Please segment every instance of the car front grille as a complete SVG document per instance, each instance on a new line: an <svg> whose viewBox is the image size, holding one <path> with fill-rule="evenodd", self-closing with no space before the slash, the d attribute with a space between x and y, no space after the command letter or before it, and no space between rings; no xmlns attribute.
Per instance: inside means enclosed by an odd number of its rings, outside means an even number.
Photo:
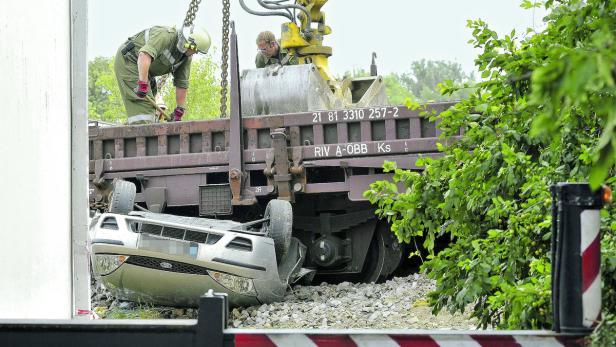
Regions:
<svg viewBox="0 0 616 347"><path fill-rule="evenodd" d="M140 256L129 256L125 263L137 266L153 269L171 272L190 274L201 275L207 275L207 270L206 268L186 263L157 258Z"/></svg>
<svg viewBox="0 0 616 347"><path fill-rule="evenodd" d="M222 238L222 235L218 234L173 227L154 224L150 224L146 222L131 222L131 229L137 232L174 239L212 245Z"/></svg>
<svg viewBox="0 0 616 347"><path fill-rule="evenodd" d="M181 229L172 227L167 227L167 226L163 228L162 236L165 237L177 239L183 239L185 229Z"/></svg>
<svg viewBox="0 0 616 347"><path fill-rule="evenodd" d="M185 239L189 241L191 241L199 243L206 243L206 241L208 237L208 235L210 235L210 239L213 241L214 237L212 236L215 234L208 234L189 230L187 230Z"/></svg>

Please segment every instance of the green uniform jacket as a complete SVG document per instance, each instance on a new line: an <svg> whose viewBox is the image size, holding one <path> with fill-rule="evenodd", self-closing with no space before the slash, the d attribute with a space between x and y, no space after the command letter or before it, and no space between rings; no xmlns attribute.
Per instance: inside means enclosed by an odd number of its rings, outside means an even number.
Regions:
<svg viewBox="0 0 616 347"><path fill-rule="evenodd" d="M188 88L191 62L191 57L187 57L177 49L178 34L175 28L160 26L154 26L131 37L119 47L115 58L114 71L128 116L141 115L155 115L155 109L147 100L139 98L134 92L138 81L138 74L137 59L139 52L145 52L153 58L149 71L149 77L151 78L172 72L174 86L181 88ZM147 94L153 98L155 91L151 91Z"/></svg>
<svg viewBox="0 0 616 347"><path fill-rule="evenodd" d="M288 54L287 50L280 47L279 51L278 55L270 58L266 57L263 53L258 52L255 61L256 68L263 68L267 66L275 64L279 64ZM285 65L297 65L298 61L296 56L295 56L289 60L289 62Z"/></svg>

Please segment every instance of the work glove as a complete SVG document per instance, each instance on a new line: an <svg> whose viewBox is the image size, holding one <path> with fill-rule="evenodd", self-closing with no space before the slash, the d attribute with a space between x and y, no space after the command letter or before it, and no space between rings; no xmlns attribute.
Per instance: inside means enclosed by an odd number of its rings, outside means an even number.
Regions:
<svg viewBox="0 0 616 347"><path fill-rule="evenodd" d="M149 90L149 82L145 81L138 81L138 85L136 89L135 88L135 93L138 97L143 98L145 98Z"/></svg>
<svg viewBox="0 0 616 347"><path fill-rule="evenodd" d="M181 121L182 118L185 112L185 110L183 107L179 106L175 108L173 114L173 121Z"/></svg>

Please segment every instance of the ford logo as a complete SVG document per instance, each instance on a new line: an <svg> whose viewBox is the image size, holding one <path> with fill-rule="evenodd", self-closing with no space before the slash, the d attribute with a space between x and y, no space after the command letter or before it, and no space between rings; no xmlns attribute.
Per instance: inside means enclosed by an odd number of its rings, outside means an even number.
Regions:
<svg viewBox="0 0 616 347"><path fill-rule="evenodd" d="M172 268L172 264L167 262L162 262L159 264L161 268L167 269L171 269Z"/></svg>

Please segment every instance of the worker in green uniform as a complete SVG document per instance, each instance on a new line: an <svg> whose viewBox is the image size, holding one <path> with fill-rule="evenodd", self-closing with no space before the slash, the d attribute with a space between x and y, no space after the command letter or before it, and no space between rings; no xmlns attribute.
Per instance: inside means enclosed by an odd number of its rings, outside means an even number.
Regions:
<svg viewBox="0 0 616 347"><path fill-rule="evenodd" d="M210 35L204 30L190 25L178 30L172 27L155 26L142 31L131 37L119 47L115 59L114 70L121 94L129 119L129 124L148 123L154 122L156 110L153 102L156 91L155 77L171 73L176 91L176 107L172 113L173 121L180 121L185 112L185 104L189 80L192 55L198 52L203 54L207 53L211 43Z"/></svg>
<svg viewBox="0 0 616 347"><path fill-rule="evenodd" d="M255 61L256 68L263 68L267 66L275 64L286 65L294 65L298 64L297 57L289 55L287 50L280 47L280 43L276 39L274 34L268 30L263 32L259 33L256 40L258 51Z"/></svg>

